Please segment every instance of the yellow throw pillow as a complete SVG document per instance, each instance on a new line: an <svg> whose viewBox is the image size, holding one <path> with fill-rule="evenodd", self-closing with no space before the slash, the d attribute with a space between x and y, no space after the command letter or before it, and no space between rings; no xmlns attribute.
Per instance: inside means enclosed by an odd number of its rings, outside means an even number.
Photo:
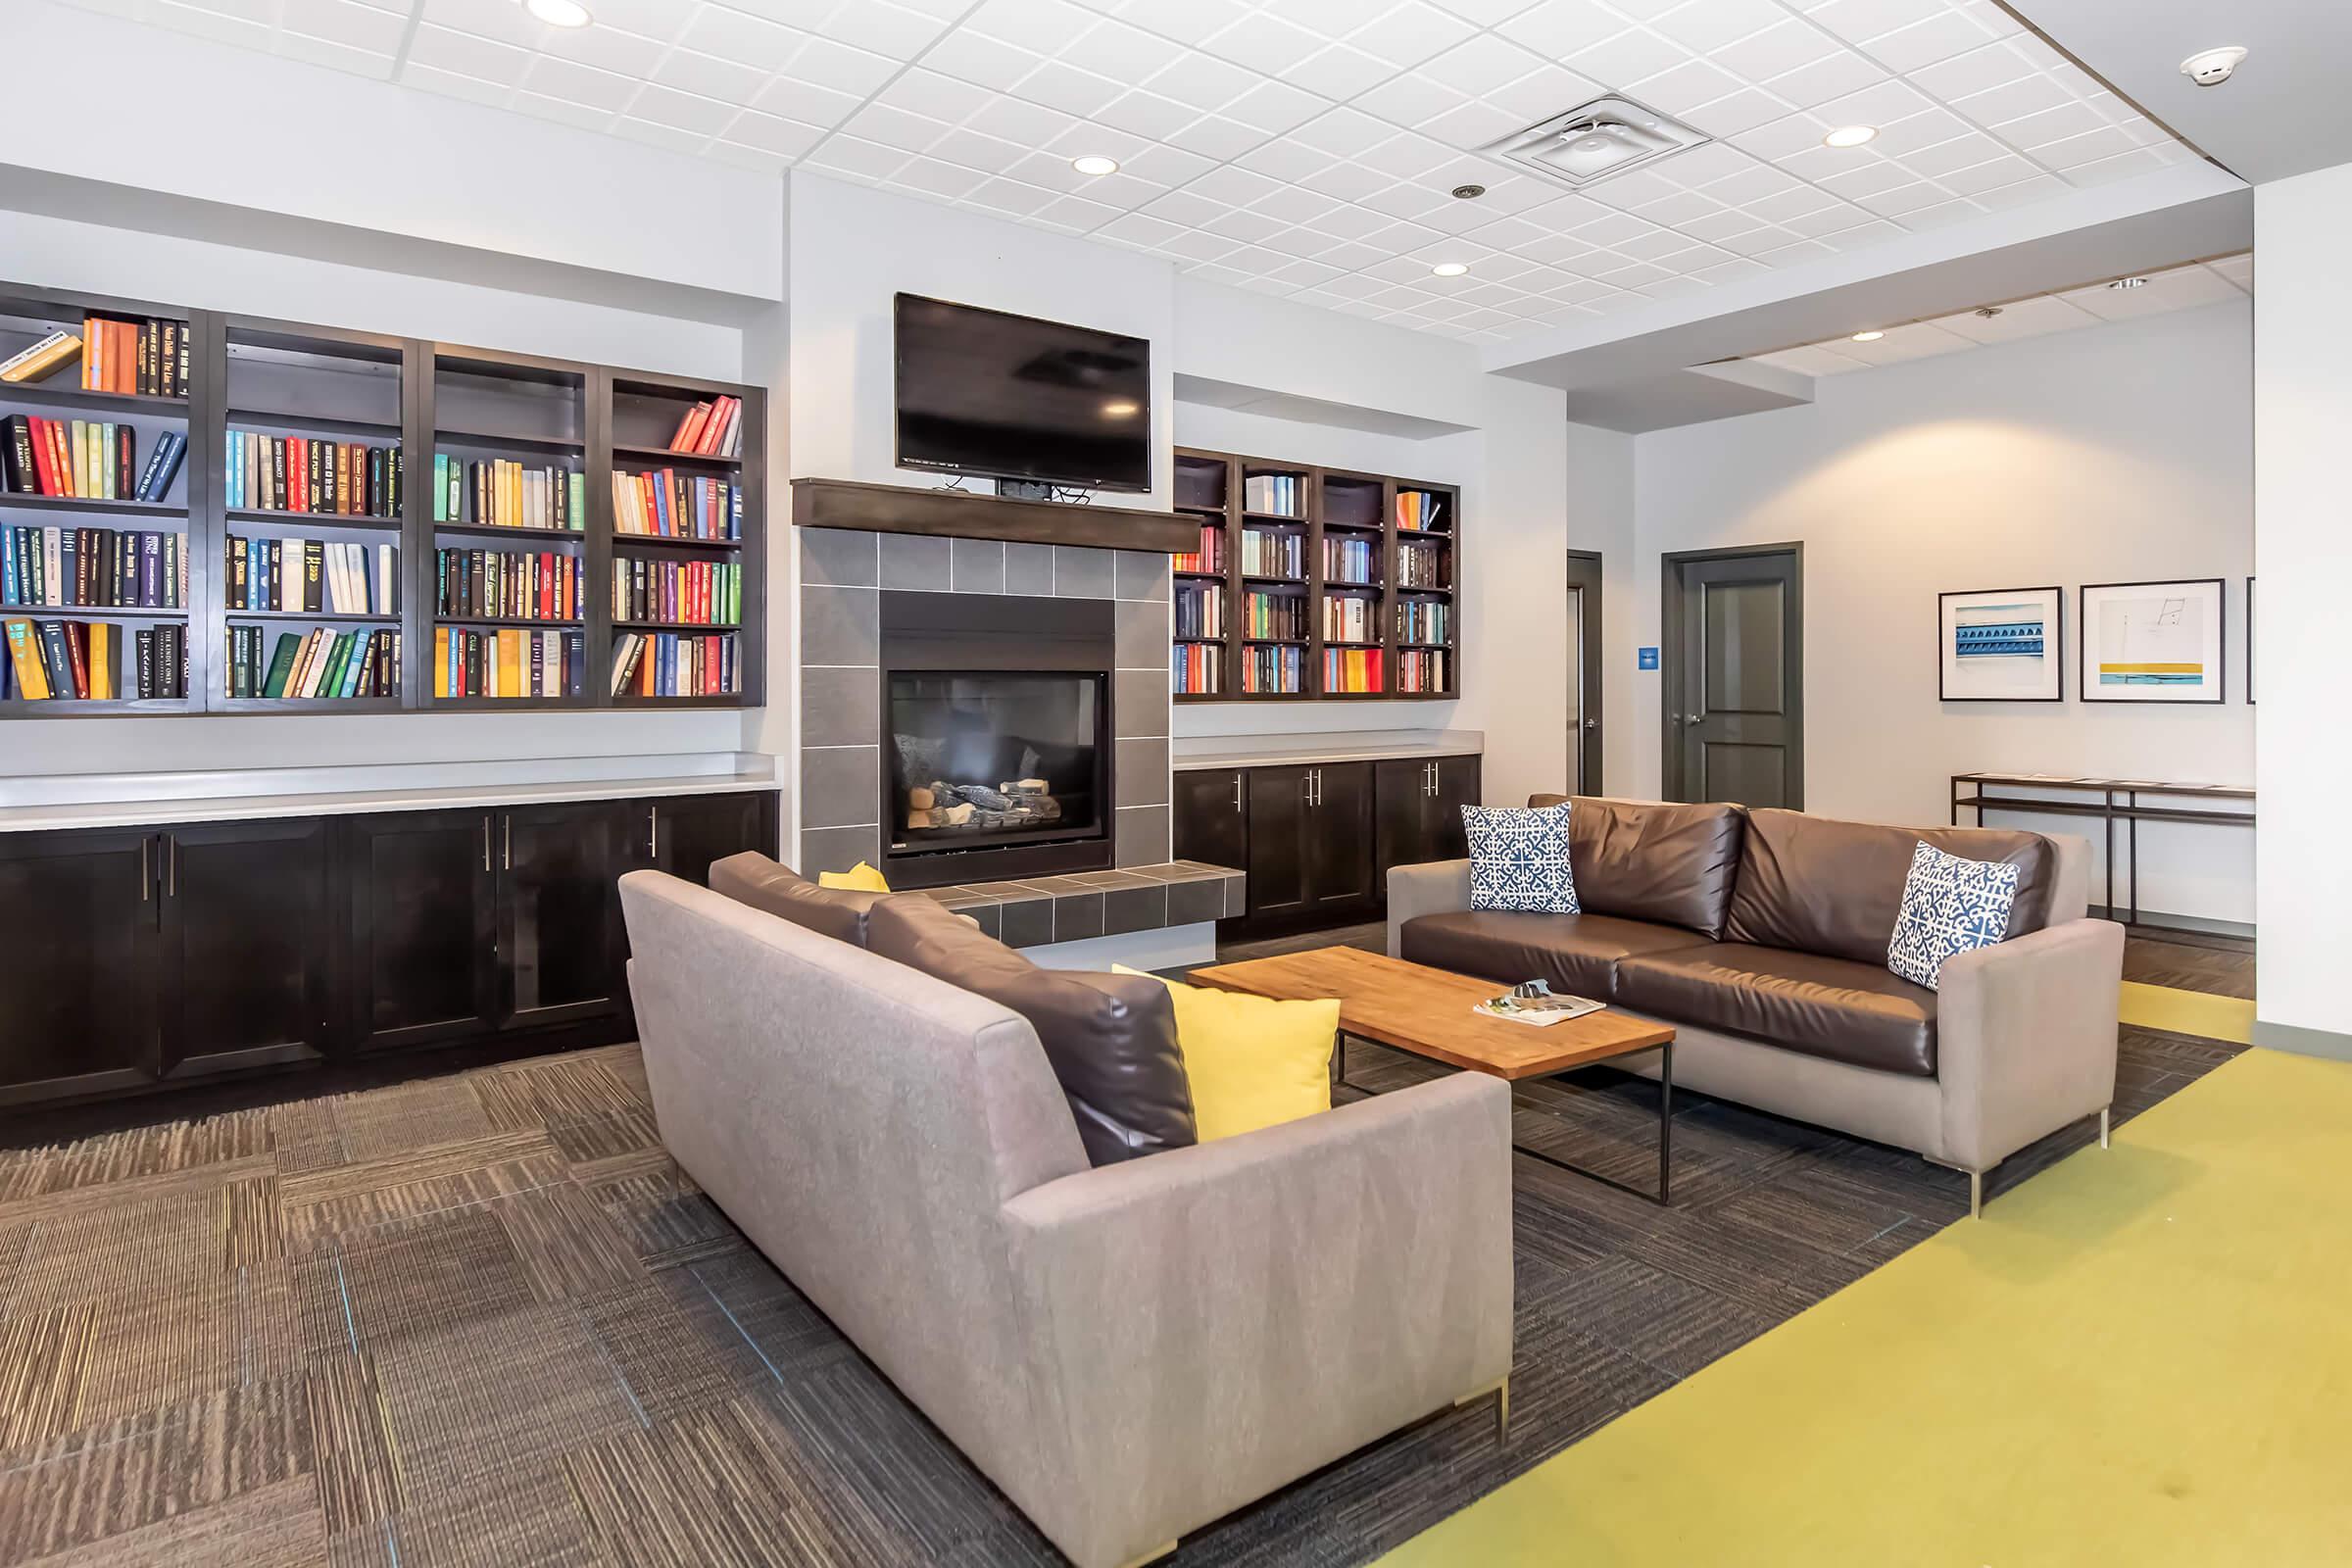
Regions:
<svg viewBox="0 0 2352 1568"><path fill-rule="evenodd" d="M829 889L884 893L888 893L890 889L882 873L865 861L861 860L848 872L821 872L818 881L820 887Z"/></svg>
<svg viewBox="0 0 2352 1568"><path fill-rule="evenodd" d="M1279 1001L1162 980L1172 994L1180 1051L1190 1084L1200 1142L1203 1143L1280 1124L1331 1108L1329 1072L1342 1004L1337 1000ZM1142 973L1114 964L1115 973Z"/></svg>

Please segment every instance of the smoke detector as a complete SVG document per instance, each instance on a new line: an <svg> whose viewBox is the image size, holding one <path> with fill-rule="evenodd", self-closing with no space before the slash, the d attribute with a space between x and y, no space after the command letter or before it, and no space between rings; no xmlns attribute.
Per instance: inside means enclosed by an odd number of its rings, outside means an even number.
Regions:
<svg viewBox="0 0 2352 1568"><path fill-rule="evenodd" d="M1584 189L1611 177L1654 163L1713 140L1704 133L1623 96L1605 96L1553 116L1480 149L1489 156L1572 189Z"/></svg>
<svg viewBox="0 0 2352 1568"><path fill-rule="evenodd" d="M2247 57L2248 51L2240 46L2228 46L2197 53L2180 62L2180 71L2200 87L2218 86L2230 78L2238 65Z"/></svg>

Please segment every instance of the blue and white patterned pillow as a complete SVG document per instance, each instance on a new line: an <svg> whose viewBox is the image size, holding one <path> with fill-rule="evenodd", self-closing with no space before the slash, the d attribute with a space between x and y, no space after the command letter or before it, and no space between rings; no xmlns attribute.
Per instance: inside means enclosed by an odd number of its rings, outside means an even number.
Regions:
<svg viewBox="0 0 2352 1568"><path fill-rule="evenodd" d="M1462 814L1471 859L1471 906L1473 909L1580 913L1570 861L1569 804L1544 808L1514 808L1463 806Z"/></svg>
<svg viewBox="0 0 2352 1568"><path fill-rule="evenodd" d="M2022 869L2010 862L1965 860L1921 842L1916 847L1886 960L1891 973L1936 990L1941 965L1954 955L1997 944L2005 938Z"/></svg>

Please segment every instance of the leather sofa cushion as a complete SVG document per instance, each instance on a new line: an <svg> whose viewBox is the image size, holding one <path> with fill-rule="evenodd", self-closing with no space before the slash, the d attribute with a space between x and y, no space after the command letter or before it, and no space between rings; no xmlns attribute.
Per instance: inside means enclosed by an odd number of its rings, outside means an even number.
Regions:
<svg viewBox="0 0 2352 1568"><path fill-rule="evenodd" d="M1615 997L1618 962L1630 956L1693 946L1700 940L1685 929L1589 913L1575 915L1483 910L1462 910L1422 915L1405 922L1399 933L1399 956L1411 962L1512 984L1540 977L1549 982L1554 991L1605 1001Z"/></svg>
<svg viewBox="0 0 2352 1568"><path fill-rule="evenodd" d="M1685 927L1711 939L1723 938L1744 835L1746 810L1737 805L1661 803L1539 794L1530 798L1531 807L1570 803L1571 863L1580 906L1586 911Z"/></svg>
<svg viewBox="0 0 2352 1568"><path fill-rule="evenodd" d="M1089 1158L1097 1166L1197 1143L1197 1124L1168 988L1152 977L1043 969L924 894L900 894L881 898L868 917L868 950L1008 1007L1030 1021L1068 1102Z"/></svg>
<svg viewBox="0 0 2352 1568"><path fill-rule="evenodd" d="M1936 1070L1936 995L1874 963L1733 942L1628 957L1619 964L1617 1002L1630 1008L1672 1022L1724 1030L1816 1056L1887 1072L1933 1077Z"/></svg>
<svg viewBox="0 0 2352 1568"><path fill-rule="evenodd" d="M1750 811L1725 937L1730 941L1820 954L1884 966L1915 848L1920 841L1966 859L2016 862L2022 873L2006 935L2016 937L2044 925L2056 874L2056 856L2048 841L2036 834L2001 829L1952 828L1912 829L1838 820L1769 808Z"/></svg>
<svg viewBox="0 0 2352 1568"><path fill-rule="evenodd" d="M826 889L804 878L772 858L755 852L744 852L713 861L710 869L710 888L743 904L821 934L862 948L866 946L869 911L884 894Z"/></svg>

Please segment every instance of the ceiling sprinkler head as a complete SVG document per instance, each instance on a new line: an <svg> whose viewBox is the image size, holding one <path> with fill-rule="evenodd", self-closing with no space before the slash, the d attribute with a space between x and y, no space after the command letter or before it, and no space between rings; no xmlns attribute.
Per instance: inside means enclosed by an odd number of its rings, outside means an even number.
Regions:
<svg viewBox="0 0 2352 1568"><path fill-rule="evenodd" d="M1996 318L2002 314L2002 308L1995 306L1979 307L1973 314L1978 318L1987 319Z"/></svg>
<svg viewBox="0 0 2352 1568"><path fill-rule="evenodd" d="M2248 50L2239 46L2229 46L2200 52L2185 59L2180 66L2180 73L2188 76L2198 87L2218 86L2230 79L2237 66L2246 58Z"/></svg>

